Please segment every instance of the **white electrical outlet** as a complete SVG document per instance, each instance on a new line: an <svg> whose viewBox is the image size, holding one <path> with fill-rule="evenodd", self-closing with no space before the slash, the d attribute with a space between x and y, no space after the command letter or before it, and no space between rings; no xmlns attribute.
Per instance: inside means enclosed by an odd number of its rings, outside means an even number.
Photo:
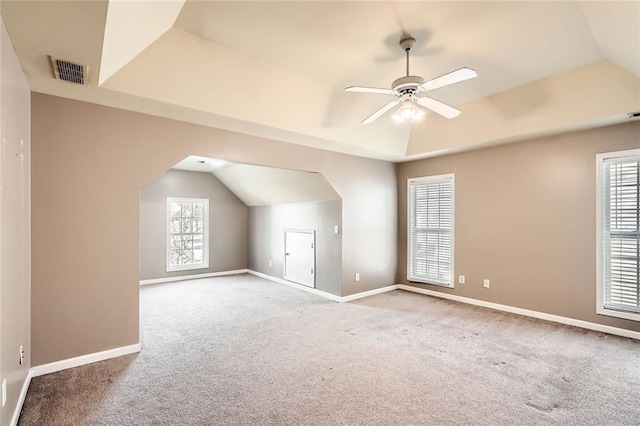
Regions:
<svg viewBox="0 0 640 426"><path fill-rule="evenodd" d="M272 260L269 260L269 267L272 267Z"/></svg>
<svg viewBox="0 0 640 426"><path fill-rule="evenodd" d="M359 273L355 273L355 280L356 282L360 281L360 275Z"/></svg>
<svg viewBox="0 0 640 426"><path fill-rule="evenodd" d="M4 407L6 403L7 398L7 394L6 379L3 379L2 384L2 407Z"/></svg>
<svg viewBox="0 0 640 426"><path fill-rule="evenodd" d="M21 366L24 362L24 358L25 354L23 345L20 345L19 350L19 363Z"/></svg>
<svg viewBox="0 0 640 426"><path fill-rule="evenodd" d="M337 234L339 233L339 227L340 226L336 225L334 227L334 233Z"/></svg>
<svg viewBox="0 0 640 426"><path fill-rule="evenodd" d="M488 279L484 279L483 283L483 287L486 288L490 288L490 280Z"/></svg>
<svg viewBox="0 0 640 426"><path fill-rule="evenodd" d="M465 276L463 275L459 275L459 284L464 284L465 282Z"/></svg>

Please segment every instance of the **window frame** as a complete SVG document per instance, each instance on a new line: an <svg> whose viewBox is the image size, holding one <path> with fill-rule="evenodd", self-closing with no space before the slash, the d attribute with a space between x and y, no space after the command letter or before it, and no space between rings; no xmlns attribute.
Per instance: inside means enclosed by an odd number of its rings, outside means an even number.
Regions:
<svg viewBox="0 0 640 426"><path fill-rule="evenodd" d="M166 272L175 272L191 270L205 269L209 268L209 199L205 198L173 197L167 197L166 202L166 215L165 220L166 242L166 264L165 266ZM173 202L204 203L203 216L203 259L202 263L189 265L171 266L171 203Z"/></svg>
<svg viewBox="0 0 640 426"><path fill-rule="evenodd" d="M407 180L407 268L407 281L416 283L432 285L448 288L455 288L455 173L409 178ZM450 284L438 283L419 278L411 277L411 212L411 204L412 200L411 193L411 187L412 183L431 183L440 182L447 179L451 181L451 257Z"/></svg>
<svg viewBox="0 0 640 426"><path fill-rule="evenodd" d="M604 207L603 202L604 192L603 171L605 160L623 157L640 156L640 149L632 149L619 151L602 153L596 155L596 293L596 314L636 321L640 321L640 313L635 313L626 311L611 309L605 307L604 286L604 258L603 254L604 246Z"/></svg>

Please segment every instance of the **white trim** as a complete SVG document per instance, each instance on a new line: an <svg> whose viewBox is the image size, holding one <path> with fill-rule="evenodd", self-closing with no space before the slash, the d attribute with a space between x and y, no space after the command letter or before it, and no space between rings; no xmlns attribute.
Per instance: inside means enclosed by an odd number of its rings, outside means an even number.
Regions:
<svg viewBox="0 0 640 426"><path fill-rule="evenodd" d="M166 219L166 272L172 272L190 270L205 269L209 268L209 198L167 197L166 204L166 210L167 214ZM196 264L176 266L171 266L171 202L177 203L181 202L192 203L204 203L203 220L203 227L202 231L203 241L203 252L202 263Z"/></svg>
<svg viewBox="0 0 640 426"><path fill-rule="evenodd" d="M346 302L395 290L401 290L455 301L463 303L497 310L582 328L640 340L640 332L633 331L545 313L454 295L402 284L396 284L381 288L342 297L334 295L251 270L245 270L250 274L272 281L283 284L330 299L339 302ZM30 368L25 379L10 425L16 426L23 406L30 383L32 378L100 361L140 352L142 346L138 344L122 347L63 360Z"/></svg>
<svg viewBox="0 0 640 426"><path fill-rule="evenodd" d="M330 299L331 300L342 303L395 290L402 290L451 300L463 303L516 314L577 327L606 333L640 340L640 332L604 325L546 313L489 302L421 288L403 284L395 284L381 288L342 297L297 284L249 269L248 273L268 280L283 284Z"/></svg>
<svg viewBox="0 0 640 426"><path fill-rule="evenodd" d="M29 386L33 375L32 369L29 369L26 376L16 405L10 424L12 426L16 426L18 423L19 417L21 413Z"/></svg>
<svg viewBox="0 0 640 426"><path fill-rule="evenodd" d="M489 302L412 286L404 284L395 284L381 288L342 297L294 283L249 269L248 273L265 279L279 283L324 297L334 301L342 303L395 290L402 290L446 299L468 304L535 318L567 325L640 340L640 332L604 325L546 313Z"/></svg>
<svg viewBox="0 0 640 426"><path fill-rule="evenodd" d="M37 366L31 368L31 376L35 377L60 371L113 358L140 352L141 348L140 343L112 349L71 358Z"/></svg>
<svg viewBox="0 0 640 426"><path fill-rule="evenodd" d="M546 313L489 302L426 289L400 284L399 289L416 293L452 300L459 302L521 315L544 320L582 328L611 334L640 340L640 332L604 325Z"/></svg>
<svg viewBox="0 0 640 426"><path fill-rule="evenodd" d="M28 370L27 375L25 379L9 426L16 426L20 416L32 378L51 373L92 363L135 353L140 352L142 346L138 343L133 345L113 349L72 358L38 366L32 367Z"/></svg>
<svg viewBox="0 0 640 426"><path fill-rule="evenodd" d="M602 175L604 160L614 158L632 156L640 156L640 149L632 149L628 150L602 153L596 155L596 314L603 315L636 321L640 321L640 314L609 309L605 308L604 304L603 271L603 221L603 188Z"/></svg>
<svg viewBox="0 0 640 426"><path fill-rule="evenodd" d="M602 195L602 168L604 159L603 154L597 154L596 157L596 311L599 315L604 305L604 294L602 278L603 270L602 266L603 234Z"/></svg>
<svg viewBox="0 0 640 426"><path fill-rule="evenodd" d="M406 271L407 281L419 282L425 284L436 285L442 287L451 288L455 288L455 172L446 174L409 178L407 180L407 263L407 267ZM410 276L411 271L410 267L411 257L411 234L410 230L411 224L411 182L422 182L426 183L442 181L447 179L451 181L452 200L451 211L452 216L451 225L451 268L450 283L446 284L429 282Z"/></svg>
<svg viewBox="0 0 640 426"><path fill-rule="evenodd" d="M282 284L317 295L337 302L341 302L342 297L331 294L314 288L299 284L269 275L249 269L246 271L250 274L278 283Z"/></svg>
<svg viewBox="0 0 640 426"><path fill-rule="evenodd" d="M384 287L367 291L344 296L341 298L341 302L348 302L359 299L391 291L398 290L399 286L396 284Z"/></svg>
<svg viewBox="0 0 640 426"><path fill-rule="evenodd" d="M391 291L398 289L398 285L393 285L377 289L354 294L342 297L336 295L303 285L297 284L293 282L282 279L249 269L248 273L274 282L282 284L307 292L329 299L336 302L342 303Z"/></svg>
<svg viewBox="0 0 640 426"><path fill-rule="evenodd" d="M234 270L215 272L211 273L178 276L154 279L140 280L138 285L149 285L153 284L173 282L213 277L222 276L233 275L246 273L249 271L246 269L240 269Z"/></svg>

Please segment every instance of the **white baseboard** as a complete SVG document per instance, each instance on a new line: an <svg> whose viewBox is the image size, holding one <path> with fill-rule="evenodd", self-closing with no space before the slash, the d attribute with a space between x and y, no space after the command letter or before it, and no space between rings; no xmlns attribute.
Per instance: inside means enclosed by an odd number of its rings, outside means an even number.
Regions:
<svg viewBox="0 0 640 426"><path fill-rule="evenodd" d="M502 311L530 317L587 329L611 334L640 340L640 332L604 325L546 313L489 302L426 289L402 284L397 287L402 290L428 295L473 305Z"/></svg>
<svg viewBox="0 0 640 426"><path fill-rule="evenodd" d="M248 273L268 280L282 284L326 298L338 302L342 303L378 294L398 289L397 285L393 285L381 288L345 296L339 296L313 288L302 285L289 281L249 269Z"/></svg>
<svg viewBox="0 0 640 426"><path fill-rule="evenodd" d="M47 374L100 361L140 352L141 348L140 343L132 345L126 346L89 354L50 363L32 367L30 371L32 377L36 377Z"/></svg>
<svg viewBox="0 0 640 426"><path fill-rule="evenodd" d="M17 425L31 380L34 377L56 372L71 368L130 354L140 352L142 345L138 344L131 345L76 357L47 364L36 366L29 369L21 390L18 401L10 425L15 426Z"/></svg>
<svg viewBox="0 0 640 426"><path fill-rule="evenodd" d="M250 274L278 283L282 284L304 291L338 302L342 301L340 296L338 296L319 290L279 278L275 277L259 272L250 269L246 271Z"/></svg>
<svg viewBox="0 0 640 426"><path fill-rule="evenodd" d="M225 275L248 273L272 281L283 284L327 298L337 302L346 302L398 289L441 298L530 317L582 328L611 334L640 340L640 332L633 331L545 313L450 294L402 284L396 284L381 288L342 297L291 282L252 270L237 270L214 274ZM140 352L141 346L140 343L76 357L30 368L25 379L10 425L16 426L24 403L31 379L38 376L113 358ZM196 276L201 279L205 276ZM192 278L177 277L187 279L194 279ZM208 274L201 275L216 276Z"/></svg>
<svg viewBox="0 0 640 426"><path fill-rule="evenodd" d="M341 298L341 302L347 302L367 297L387 292L399 289L399 286L396 284L384 287L367 291L344 296Z"/></svg>
<svg viewBox="0 0 640 426"><path fill-rule="evenodd" d="M236 270L233 270L216 272L210 273L176 276L154 279L140 280L139 283L140 286L162 283L173 282L213 277L240 274L246 273L249 271L246 269L240 269Z"/></svg>
<svg viewBox="0 0 640 426"><path fill-rule="evenodd" d="M10 425L15 426L18 424L19 417L23 406L30 383L33 376L32 373L32 369L29 369L25 378L18 400L17 405L15 408L14 413L12 417Z"/></svg>

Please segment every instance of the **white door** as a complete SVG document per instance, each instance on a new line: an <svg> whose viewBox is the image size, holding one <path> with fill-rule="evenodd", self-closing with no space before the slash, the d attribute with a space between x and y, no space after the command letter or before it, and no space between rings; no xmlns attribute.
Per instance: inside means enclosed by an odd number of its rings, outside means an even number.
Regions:
<svg viewBox="0 0 640 426"><path fill-rule="evenodd" d="M311 287L315 287L315 231L311 230L285 230L285 265L284 278L291 281Z"/></svg>

